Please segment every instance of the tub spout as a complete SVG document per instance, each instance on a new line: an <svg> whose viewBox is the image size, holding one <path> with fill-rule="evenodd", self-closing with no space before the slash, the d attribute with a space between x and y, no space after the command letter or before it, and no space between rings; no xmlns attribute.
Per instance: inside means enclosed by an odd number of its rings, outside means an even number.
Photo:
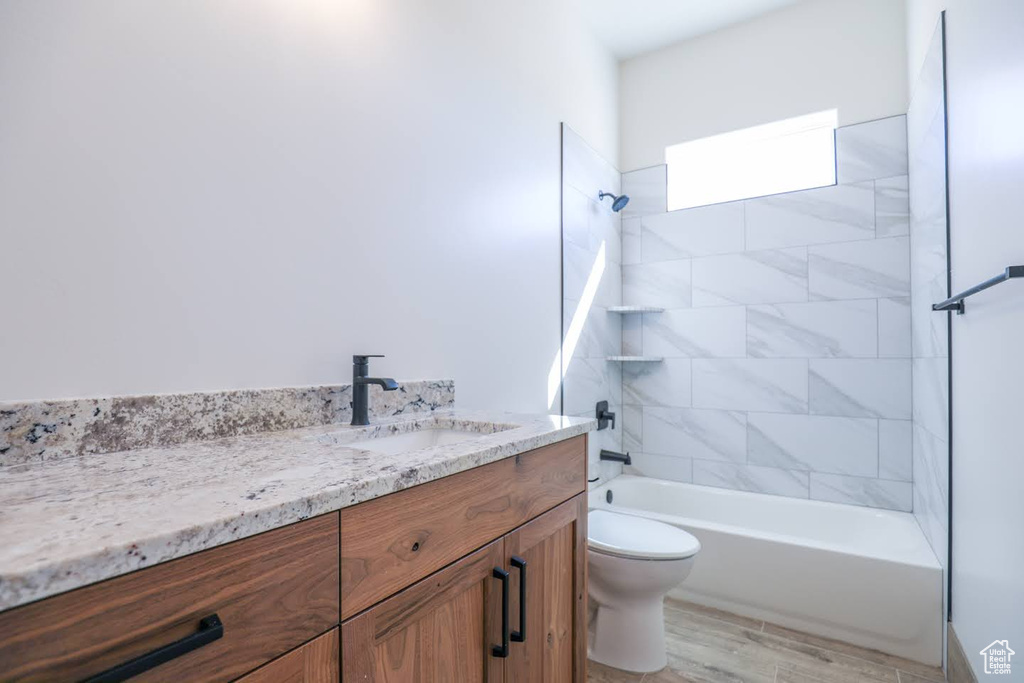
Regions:
<svg viewBox="0 0 1024 683"><path fill-rule="evenodd" d="M632 465L630 454L628 452L624 454L604 449L600 451L599 459L603 461L610 461L622 463L624 465Z"/></svg>

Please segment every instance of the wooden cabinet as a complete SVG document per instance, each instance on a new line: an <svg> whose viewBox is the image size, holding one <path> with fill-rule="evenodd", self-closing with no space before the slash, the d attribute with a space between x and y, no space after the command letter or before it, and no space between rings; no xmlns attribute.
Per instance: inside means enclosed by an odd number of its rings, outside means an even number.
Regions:
<svg viewBox="0 0 1024 683"><path fill-rule="evenodd" d="M339 660L339 629L335 628L323 635L271 662L238 680L241 683L340 683Z"/></svg>
<svg viewBox="0 0 1024 683"><path fill-rule="evenodd" d="M342 624L342 665L344 682L381 683L445 683L451 681L471 683L583 683L586 679L586 494L580 494L521 527Z"/></svg>
<svg viewBox="0 0 1024 683"><path fill-rule="evenodd" d="M584 436L551 445L356 505L341 511L341 607L344 620L507 533L585 489L586 445Z"/></svg>
<svg viewBox="0 0 1024 683"><path fill-rule="evenodd" d="M0 679L6 683L17 681L77 681L134 662L132 681L229 681L337 626L339 616L338 513L331 513L73 591L0 614ZM175 654L152 666L142 666L138 661L174 643L185 643ZM159 657L143 660L152 665Z"/></svg>
<svg viewBox="0 0 1024 683"><path fill-rule="evenodd" d="M525 638L512 644L508 661L506 683L524 683L586 681L586 577L587 517L586 494L581 494L519 528L504 538L506 566L510 568L513 598L510 618L515 631L525 627Z"/></svg>
<svg viewBox="0 0 1024 683"><path fill-rule="evenodd" d="M342 668L344 683L398 683L404 681L423 683L501 683L504 679L504 659L492 657L492 648L501 644L502 586L494 571L502 566L502 541L496 541L348 621L342 625Z"/></svg>
<svg viewBox="0 0 1024 683"><path fill-rule="evenodd" d="M0 613L0 679L4 681L77 681L117 669L116 681L222 681L308 683L584 683L586 679L586 436L580 436L275 530Z"/></svg>

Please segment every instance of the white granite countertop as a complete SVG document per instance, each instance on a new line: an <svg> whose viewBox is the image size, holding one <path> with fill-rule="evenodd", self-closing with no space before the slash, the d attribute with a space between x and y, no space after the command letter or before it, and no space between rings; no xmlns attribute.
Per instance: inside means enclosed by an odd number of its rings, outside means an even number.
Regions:
<svg viewBox="0 0 1024 683"><path fill-rule="evenodd" d="M339 509L588 432L597 425L593 419L446 410L436 412L381 420L368 427L330 425L165 447L111 453L0 468L0 611ZM434 426L481 432L480 436L467 441L390 456L344 446L376 434L420 430Z"/></svg>

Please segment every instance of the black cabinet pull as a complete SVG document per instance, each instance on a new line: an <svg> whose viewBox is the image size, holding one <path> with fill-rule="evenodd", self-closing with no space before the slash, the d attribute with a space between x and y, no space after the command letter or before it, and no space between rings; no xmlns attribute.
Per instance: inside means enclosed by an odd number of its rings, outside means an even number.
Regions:
<svg viewBox="0 0 1024 683"><path fill-rule="evenodd" d="M507 658L509 654L509 573L501 568L494 567L492 577L499 579L502 583L502 644L492 646L492 656L499 658Z"/></svg>
<svg viewBox="0 0 1024 683"><path fill-rule="evenodd" d="M114 667L84 680L82 683L119 683L202 647L223 637L224 627L217 614L213 614L200 620L198 629L195 633Z"/></svg>
<svg viewBox="0 0 1024 683"><path fill-rule="evenodd" d="M519 597L519 630L511 632L511 640L514 642L525 642L526 638L526 620L527 601L526 574L527 562L519 556L511 556L511 566L520 570Z"/></svg>

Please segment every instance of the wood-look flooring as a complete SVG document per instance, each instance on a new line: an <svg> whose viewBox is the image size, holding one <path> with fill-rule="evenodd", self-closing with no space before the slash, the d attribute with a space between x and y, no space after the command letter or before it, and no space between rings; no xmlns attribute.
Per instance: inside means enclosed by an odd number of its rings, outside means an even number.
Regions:
<svg viewBox="0 0 1024 683"><path fill-rule="evenodd" d="M638 674L619 671L590 661L588 665L590 683L927 683L946 681L941 670L879 652L795 631L768 623L692 604L667 599L665 605L668 666L658 673Z"/></svg>

